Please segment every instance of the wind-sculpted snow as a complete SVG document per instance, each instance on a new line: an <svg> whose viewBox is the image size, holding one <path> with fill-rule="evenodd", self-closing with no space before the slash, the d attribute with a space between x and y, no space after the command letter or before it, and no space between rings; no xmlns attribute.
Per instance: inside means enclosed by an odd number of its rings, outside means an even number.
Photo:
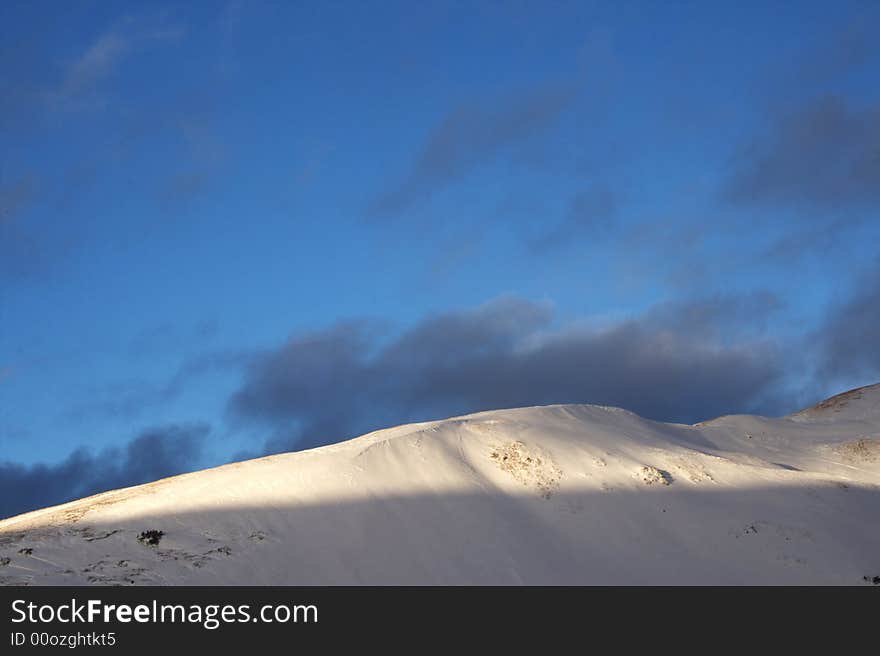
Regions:
<svg viewBox="0 0 880 656"><path fill-rule="evenodd" d="M0 582L7 584L319 584L872 584L880 574L880 415L870 410L880 398L879 385L788 417L727 416L693 426L651 422L622 409L593 406L551 406L489 412L384 430L332 446L243 462L110 492L0 521Z"/></svg>

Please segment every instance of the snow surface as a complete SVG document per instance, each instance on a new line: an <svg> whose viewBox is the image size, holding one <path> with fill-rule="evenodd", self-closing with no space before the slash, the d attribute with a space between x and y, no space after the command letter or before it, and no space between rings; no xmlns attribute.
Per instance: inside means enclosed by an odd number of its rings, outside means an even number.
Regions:
<svg viewBox="0 0 880 656"><path fill-rule="evenodd" d="M789 417L727 416L692 426L654 422L617 408L582 405L552 406L496 411L378 431L340 444L242 462L107 493L0 521L0 582L7 584L232 584L236 585L439 584L871 584L880 573L880 384L844 394ZM162 531L158 544L137 537L147 531Z"/></svg>

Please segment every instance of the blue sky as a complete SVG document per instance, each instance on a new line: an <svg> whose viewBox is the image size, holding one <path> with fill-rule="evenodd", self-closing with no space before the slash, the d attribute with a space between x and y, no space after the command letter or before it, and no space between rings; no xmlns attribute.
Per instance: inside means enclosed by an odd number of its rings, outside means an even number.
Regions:
<svg viewBox="0 0 880 656"><path fill-rule="evenodd" d="M380 426L494 407L559 402L620 404L657 419L691 422L722 412L787 413L826 394L880 380L880 223L880 54L876 3L333 2L71 3L9 1L0 6L0 457L0 487L15 497L6 514L101 489L249 456L331 442Z"/></svg>

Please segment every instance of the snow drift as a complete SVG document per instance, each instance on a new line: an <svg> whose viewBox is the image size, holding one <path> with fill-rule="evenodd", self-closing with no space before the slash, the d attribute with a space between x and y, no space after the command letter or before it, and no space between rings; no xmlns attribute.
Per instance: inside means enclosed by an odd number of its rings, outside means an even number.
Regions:
<svg viewBox="0 0 880 656"><path fill-rule="evenodd" d="M107 493L0 521L0 582L7 584L268 584L872 584L880 574L880 384L846 393L788 417L727 416L692 426L652 422L622 409L584 405L550 406L488 412L382 430L336 445L242 462Z"/></svg>

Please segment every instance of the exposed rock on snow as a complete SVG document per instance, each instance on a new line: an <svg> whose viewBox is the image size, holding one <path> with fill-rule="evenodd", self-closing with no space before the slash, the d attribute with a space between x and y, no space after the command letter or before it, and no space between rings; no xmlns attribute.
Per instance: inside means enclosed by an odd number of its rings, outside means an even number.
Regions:
<svg viewBox="0 0 880 656"><path fill-rule="evenodd" d="M502 445L492 451L490 455L502 470L511 474L513 478L527 487L535 487L543 498L549 499L553 492L559 485L559 481L562 476L562 470L554 464L549 456L545 455L543 457L520 441L516 441Z"/></svg>
<svg viewBox="0 0 880 656"><path fill-rule="evenodd" d="M668 485L673 481L669 473L660 470L652 466L643 466L639 471L639 477L647 485L657 484Z"/></svg>
<svg viewBox="0 0 880 656"><path fill-rule="evenodd" d="M836 450L844 460L855 463L862 462L874 462L880 459L880 438L874 437L864 437L857 440L840 445Z"/></svg>

